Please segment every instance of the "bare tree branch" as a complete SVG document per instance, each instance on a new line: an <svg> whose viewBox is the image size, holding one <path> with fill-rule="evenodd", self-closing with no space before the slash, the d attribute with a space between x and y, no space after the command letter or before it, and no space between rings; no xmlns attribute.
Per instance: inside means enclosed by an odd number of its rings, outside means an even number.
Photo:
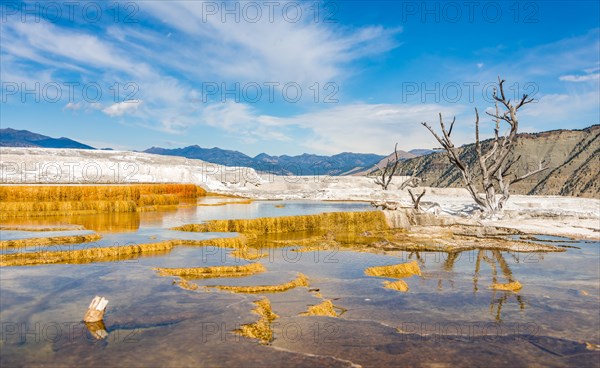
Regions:
<svg viewBox="0 0 600 368"><path fill-rule="evenodd" d="M533 175L538 174L536 173L542 172L548 169L549 167L544 165L543 162L540 162L539 164L539 168L535 170L529 172L521 176L517 177L511 181L511 184L513 184L526 179Z"/></svg>
<svg viewBox="0 0 600 368"><path fill-rule="evenodd" d="M400 185L399 189L402 190L406 189L406 187L415 187L420 183L420 179L416 177L412 176L410 178L406 180Z"/></svg>

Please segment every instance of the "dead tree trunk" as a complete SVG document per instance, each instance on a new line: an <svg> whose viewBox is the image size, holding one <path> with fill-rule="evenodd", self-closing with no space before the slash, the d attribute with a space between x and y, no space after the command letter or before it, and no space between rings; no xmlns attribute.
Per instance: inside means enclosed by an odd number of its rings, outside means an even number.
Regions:
<svg viewBox="0 0 600 368"><path fill-rule="evenodd" d="M420 202L422 198L426 193L426 189L424 189L422 193L417 196L414 195L410 189L408 189L409 194L413 203L414 209L418 211L422 210L421 209L420 206Z"/></svg>
<svg viewBox="0 0 600 368"><path fill-rule="evenodd" d="M96 296L92 301L89 306L83 318L84 322L93 323L98 322L103 320L104 315L106 307L109 301L103 297Z"/></svg>
<svg viewBox="0 0 600 368"><path fill-rule="evenodd" d="M488 149L484 153L479 136L479 115L476 107L475 112L475 128L476 138L475 147L477 158L477 162L481 171L481 186L485 196L481 196L476 187L471 169L460 157L458 150L454 145L450 138L455 121L455 117L447 131L441 113L439 114L440 124L443 136L439 136L428 123L422 123L433 135L442 146L450 162L460 171L465 187L468 191L483 213L484 217L491 217L501 213L507 200L510 196L510 185L527 178L548 168L540 162L540 168L519 177L509 173L510 168L519 158L505 165L505 161L514 149L519 122L517 116L518 109L534 101L525 94L515 106L511 101L506 99L503 86L505 81L499 78L499 93L495 88L493 97L496 101L496 113L486 113L494 118L495 126L494 137ZM508 123L510 129L504 136L500 136L500 125L502 121ZM504 107L504 112L499 111L498 102ZM503 194L499 197L496 195L498 189Z"/></svg>

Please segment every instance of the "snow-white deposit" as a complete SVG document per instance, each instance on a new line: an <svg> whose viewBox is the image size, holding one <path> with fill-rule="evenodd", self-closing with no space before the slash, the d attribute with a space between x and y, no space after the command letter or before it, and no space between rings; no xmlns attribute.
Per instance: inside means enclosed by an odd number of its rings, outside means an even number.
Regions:
<svg viewBox="0 0 600 368"><path fill-rule="evenodd" d="M348 176L341 177L319 176L279 176L266 173L257 173L254 169L242 167L227 167L198 160L126 151L112 151L30 148L0 148L0 182L4 184L31 183L76 184L111 183L117 184L136 183L194 183L212 192L243 196L258 199L294 199L388 201L410 206L410 198L407 191L398 191L398 185L407 178L395 177L389 190L383 191L371 178ZM531 196L513 195L506 205L506 214L502 220L484 220L483 224L491 224L515 228L531 233L561 235L581 238L598 239L600 234L600 200L596 199L552 196ZM423 198L423 207L437 208L442 215L467 216L474 212L475 206L466 190L453 188L414 188L414 192L428 191Z"/></svg>

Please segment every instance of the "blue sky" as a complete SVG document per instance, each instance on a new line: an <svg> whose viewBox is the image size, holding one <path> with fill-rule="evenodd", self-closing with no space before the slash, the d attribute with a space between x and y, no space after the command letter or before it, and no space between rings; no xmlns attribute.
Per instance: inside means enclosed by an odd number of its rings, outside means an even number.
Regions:
<svg viewBox="0 0 600 368"><path fill-rule="evenodd" d="M489 97L498 74L505 78L510 95L532 94L537 103L526 106L520 116L521 131L529 132L586 127L600 122L600 9L597 1L340 1L322 2L248 1L238 2L206 1L40 2L2 1L1 36L2 128L26 129L55 137L64 136L98 147L141 150L153 146L172 148L190 145L235 149L254 156L261 152L280 154L359 152L389 153L396 141L403 150L435 147L435 141L419 122L437 122L437 113L458 117L454 135L457 144L473 141L474 107L484 110L493 106Z"/></svg>

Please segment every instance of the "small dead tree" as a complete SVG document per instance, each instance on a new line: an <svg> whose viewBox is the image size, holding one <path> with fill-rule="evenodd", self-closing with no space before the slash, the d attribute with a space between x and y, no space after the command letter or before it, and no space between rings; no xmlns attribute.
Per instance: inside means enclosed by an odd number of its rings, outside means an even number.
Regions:
<svg viewBox="0 0 600 368"><path fill-rule="evenodd" d="M387 190L389 185L391 182L401 160L399 157L397 149L397 142L394 149L394 159L388 159L386 163L385 167L381 168L377 165L379 171L376 175L375 179L375 183L381 186L383 190ZM407 187L416 187L420 183L420 179L416 177L411 176L400 185L399 189L403 190Z"/></svg>
<svg viewBox="0 0 600 368"><path fill-rule="evenodd" d="M421 210L420 206L420 202L422 198L426 193L426 189L423 190L422 193L417 196L414 195L410 189L408 189L408 192L411 198L415 210L419 211Z"/></svg>
<svg viewBox="0 0 600 368"><path fill-rule="evenodd" d="M395 144L394 153L395 159L388 159L386 163L385 167L381 168L380 169L378 165L379 172L375 178L375 183L381 186L383 190L387 190L390 183L391 183L394 173L395 173L400 161L397 150L397 143Z"/></svg>
<svg viewBox="0 0 600 368"><path fill-rule="evenodd" d="M476 137L475 148L478 165L481 171L481 183L485 196L481 196L476 188L471 167L460 158L459 152L451 140L451 135L455 121L455 117L447 130L441 114L439 114L440 124L443 136L438 135L428 123L422 123L433 135L442 146L448 159L461 173L464 185L483 213L484 217L491 217L502 212L504 206L510 195L510 186L548 168L541 161L538 169L519 176L509 173L512 166L520 157L506 164L508 156L514 149L519 124L517 113L519 109L533 101L528 95L524 94L520 101L515 105L505 95L503 85L505 81L498 78L499 82L498 89L494 89L493 97L496 101L495 106L495 113L486 113L495 119L494 137L485 152L480 141L479 132L479 114L476 107L475 112L475 129ZM500 136L500 123L503 121L509 124L509 130L504 136ZM499 104L503 105L504 111L500 113ZM497 190L502 194L499 199L496 194Z"/></svg>

